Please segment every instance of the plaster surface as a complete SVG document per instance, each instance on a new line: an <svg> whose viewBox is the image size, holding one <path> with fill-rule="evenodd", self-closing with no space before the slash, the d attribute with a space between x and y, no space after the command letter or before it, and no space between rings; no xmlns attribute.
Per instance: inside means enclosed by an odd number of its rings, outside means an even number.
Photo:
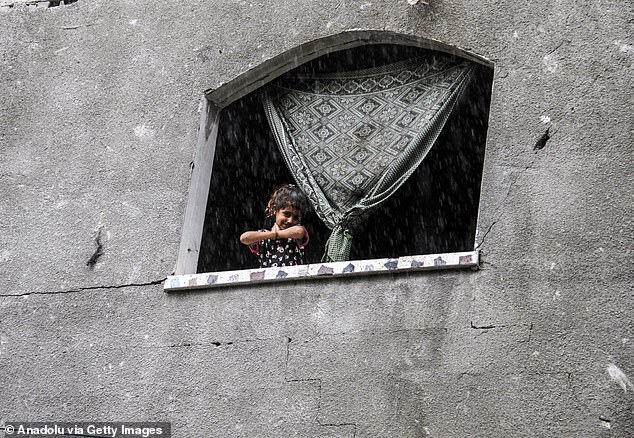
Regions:
<svg viewBox="0 0 634 438"><path fill-rule="evenodd" d="M619 1L538 1L534 2L441 0L411 6L407 1L233 1L189 0L181 2L80 0L53 8L33 7L19 1L0 7L0 316L0 420L171 420L174 437L245 436L628 437L634 429L633 397L634 351L632 264L634 175L632 163L634 54L633 4ZM438 40L492 60L495 70L477 238L482 263L478 271L423 272L249 286L167 295L161 284L174 270L197 134L201 96L267 60L303 43L353 29L384 30ZM103 254L88 266L100 242Z"/></svg>

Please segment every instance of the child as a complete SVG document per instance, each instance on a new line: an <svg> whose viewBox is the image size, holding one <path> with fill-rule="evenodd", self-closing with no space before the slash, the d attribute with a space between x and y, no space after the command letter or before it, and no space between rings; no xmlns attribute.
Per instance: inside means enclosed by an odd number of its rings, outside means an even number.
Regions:
<svg viewBox="0 0 634 438"><path fill-rule="evenodd" d="M278 267L304 264L304 248L308 243L309 239L308 232L300 223L302 215L308 208L307 198L299 188L292 184L285 184L276 189L269 200L266 210L267 216L274 216L274 223L270 230L263 229L258 231L247 231L240 236L240 240L243 244L248 245L251 251L259 257L261 268Z"/></svg>

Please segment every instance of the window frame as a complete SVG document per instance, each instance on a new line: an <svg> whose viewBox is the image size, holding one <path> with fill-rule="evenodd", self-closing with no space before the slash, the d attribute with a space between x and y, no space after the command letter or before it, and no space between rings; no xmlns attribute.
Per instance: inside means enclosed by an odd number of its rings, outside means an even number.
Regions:
<svg viewBox="0 0 634 438"><path fill-rule="evenodd" d="M197 274L200 250L219 127L220 115L222 109L287 72L327 53L366 45L383 44L396 44L440 51L451 54L491 67L493 63L482 56L436 41L413 36L383 31L349 31L310 42L296 47L264 62L217 89L206 90L201 102L201 115L182 232L174 275L165 281L165 290L179 290L185 288L212 287L208 280L213 274L218 278L244 278L239 273L244 271L251 279L252 272L259 272L263 269L206 273ZM455 268L476 267L479 259L478 250L470 252L408 256L396 259L383 259L304 265L306 269L297 268L282 278L295 280L299 278L328 277L352 274L339 271L351 263L377 267L373 271L355 270L354 274L437 269L439 265L429 264L429 257L452 261L439 267L444 269ZM279 282L278 273L272 274L266 272L261 280L254 279L247 282L252 283L274 280ZM332 268L333 275L323 275L312 272L315 265L317 272L322 266L327 272ZM244 284L240 281L215 281L214 285ZM397 268L377 269L382 265L392 266L395 260ZM460 263L460 257L472 259L472 263ZM286 268L266 268L279 271Z"/></svg>

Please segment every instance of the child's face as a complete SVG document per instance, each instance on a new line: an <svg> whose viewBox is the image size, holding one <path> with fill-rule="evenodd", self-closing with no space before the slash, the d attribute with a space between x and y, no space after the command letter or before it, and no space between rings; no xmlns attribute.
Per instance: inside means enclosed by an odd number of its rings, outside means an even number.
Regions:
<svg viewBox="0 0 634 438"><path fill-rule="evenodd" d="M301 215L301 211L297 209L290 206L287 206L275 212L275 222L280 229L285 229L298 224L300 221Z"/></svg>

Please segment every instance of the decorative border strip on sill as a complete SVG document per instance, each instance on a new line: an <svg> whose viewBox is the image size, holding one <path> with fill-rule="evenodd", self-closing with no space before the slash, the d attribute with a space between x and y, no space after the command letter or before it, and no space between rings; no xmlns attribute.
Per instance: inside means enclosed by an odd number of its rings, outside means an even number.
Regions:
<svg viewBox="0 0 634 438"><path fill-rule="evenodd" d="M0 13L5 13L9 11L14 8L22 6L28 9L41 9L57 7L61 5L68 5L76 2L78 0L0 0Z"/></svg>
<svg viewBox="0 0 634 438"><path fill-rule="evenodd" d="M168 292L249 284L288 281L294 281L305 279L340 277L359 275L446 269L477 268L479 261L479 250L468 252L410 256L387 259L359 260L340 262L323 263L275 268L267 268L169 276L164 283L164 290Z"/></svg>

